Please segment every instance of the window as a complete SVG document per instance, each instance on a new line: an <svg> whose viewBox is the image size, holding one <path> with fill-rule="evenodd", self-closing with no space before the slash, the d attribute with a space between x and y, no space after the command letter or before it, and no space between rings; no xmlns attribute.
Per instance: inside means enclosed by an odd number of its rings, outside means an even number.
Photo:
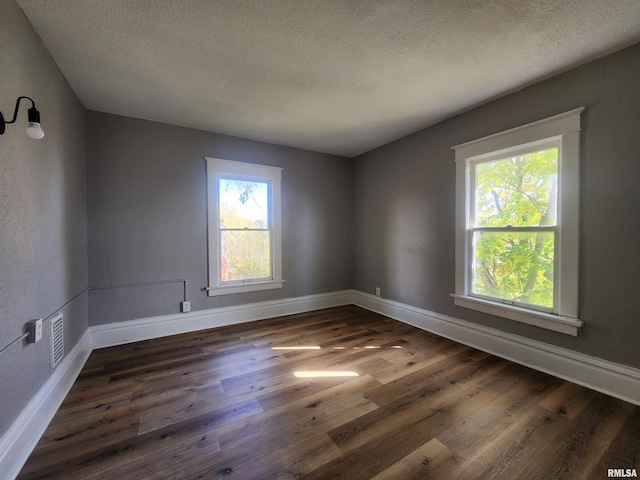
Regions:
<svg viewBox="0 0 640 480"><path fill-rule="evenodd" d="M579 335L583 322L578 319L578 251L580 115L584 107L553 117L454 147L456 163L456 292L452 295L456 305L500 316L571 335Z"/></svg>
<svg viewBox="0 0 640 480"><path fill-rule="evenodd" d="M278 288L282 288L280 206L281 168L211 158L207 158L208 207L209 283L208 295L212 296Z"/></svg>

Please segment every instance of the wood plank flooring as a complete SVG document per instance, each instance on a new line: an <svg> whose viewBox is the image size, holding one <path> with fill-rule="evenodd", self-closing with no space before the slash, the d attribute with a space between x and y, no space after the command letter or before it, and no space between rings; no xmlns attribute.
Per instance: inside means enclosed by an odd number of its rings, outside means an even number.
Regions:
<svg viewBox="0 0 640 480"><path fill-rule="evenodd" d="M640 408L461 345L354 306L347 306L152 340L94 351L64 402L20 474L19 479L252 479L505 479L605 479L609 468L640 468Z"/></svg>

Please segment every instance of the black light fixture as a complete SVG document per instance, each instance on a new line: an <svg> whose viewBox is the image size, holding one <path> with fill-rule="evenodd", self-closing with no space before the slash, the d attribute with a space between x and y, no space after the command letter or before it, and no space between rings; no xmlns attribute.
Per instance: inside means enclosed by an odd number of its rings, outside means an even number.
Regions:
<svg viewBox="0 0 640 480"><path fill-rule="evenodd" d="M4 134L5 130L5 125L8 124L15 123L16 121L21 100L24 99L31 101L32 107L28 109L28 125L26 128L27 135L35 139L39 139L43 138L45 134L40 125L40 112L35 108L35 103L31 98L24 96L20 96L17 100L14 114L12 121L5 121L1 111L0 114L0 135Z"/></svg>

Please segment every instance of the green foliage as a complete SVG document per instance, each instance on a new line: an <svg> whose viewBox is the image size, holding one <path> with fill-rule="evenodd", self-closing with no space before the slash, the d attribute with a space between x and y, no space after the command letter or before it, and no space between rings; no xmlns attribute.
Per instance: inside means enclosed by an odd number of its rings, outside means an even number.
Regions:
<svg viewBox="0 0 640 480"><path fill-rule="evenodd" d="M270 262L270 231L222 231L221 272L221 281L228 281L271 277Z"/></svg>
<svg viewBox="0 0 640 480"><path fill-rule="evenodd" d="M508 231L513 227L530 227L553 226L556 222L558 152L556 148L478 164L475 170L475 181L474 214L476 227L496 227L500 230L480 232L474 232L474 268L473 289L474 293L512 301L547 307L553 307L554 232L545 231Z"/></svg>
<svg viewBox="0 0 640 480"><path fill-rule="evenodd" d="M555 224L556 211L557 161L557 148L479 164L476 166L475 225L479 227L538 226Z"/></svg>
<svg viewBox="0 0 640 480"><path fill-rule="evenodd" d="M553 306L554 233L550 232L525 233L521 232L477 232L476 236L475 261L475 277L474 292L480 294L507 300L549 307Z"/></svg>

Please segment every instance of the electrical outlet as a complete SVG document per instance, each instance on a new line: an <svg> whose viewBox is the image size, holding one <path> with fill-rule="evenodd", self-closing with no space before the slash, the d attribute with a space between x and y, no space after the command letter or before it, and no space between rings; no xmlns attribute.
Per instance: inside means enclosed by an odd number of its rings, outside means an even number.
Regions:
<svg viewBox="0 0 640 480"><path fill-rule="evenodd" d="M381 292L380 287L376 287L375 290L375 295L379 297L381 296Z"/></svg>
<svg viewBox="0 0 640 480"><path fill-rule="evenodd" d="M35 343L42 339L43 323L43 319L36 319L36 320L32 320L26 324L26 331L27 335L26 340L27 343Z"/></svg>
<svg viewBox="0 0 640 480"><path fill-rule="evenodd" d="M181 304L181 311L184 313L190 312L190 301L183 301Z"/></svg>

